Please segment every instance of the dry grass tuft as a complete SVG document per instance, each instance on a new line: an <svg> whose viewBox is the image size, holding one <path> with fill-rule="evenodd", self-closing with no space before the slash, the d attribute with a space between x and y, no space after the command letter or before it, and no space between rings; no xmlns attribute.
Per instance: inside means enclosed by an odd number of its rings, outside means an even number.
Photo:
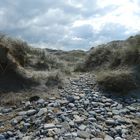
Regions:
<svg viewBox="0 0 140 140"><path fill-rule="evenodd" d="M96 73L97 81L97 82L100 86L102 89L111 91L116 92L127 93L129 91L134 89L138 87L138 86L135 79L134 78L132 71L128 70L106 70L101 72L101 71Z"/></svg>

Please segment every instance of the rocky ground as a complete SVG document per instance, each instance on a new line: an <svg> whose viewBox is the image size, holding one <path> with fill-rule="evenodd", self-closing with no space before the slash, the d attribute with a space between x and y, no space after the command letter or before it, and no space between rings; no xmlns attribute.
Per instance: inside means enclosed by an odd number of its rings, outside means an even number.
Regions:
<svg viewBox="0 0 140 140"><path fill-rule="evenodd" d="M42 99L37 96L32 97L27 101L23 101L20 106L6 107L0 107L0 140L21 140L59 140L140 140L140 99L128 98L111 98L108 96L106 96L94 89L94 77L89 74L84 74L75 78L71 78L65 88L60 90L60 98L53 97L47 100Z"/></svg>

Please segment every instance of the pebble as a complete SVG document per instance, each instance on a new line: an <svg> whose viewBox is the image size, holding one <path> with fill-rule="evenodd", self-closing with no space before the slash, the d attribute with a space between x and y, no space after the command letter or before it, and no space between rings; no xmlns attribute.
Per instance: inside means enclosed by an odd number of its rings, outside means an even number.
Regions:
<svg viewBox="0 0 140 140"><path fill-rule="evenodd" d="M140 116L140 109L139 105L133 105L127 103L130 102L134 102L138 104L137 100L126 100L127 104L125 102L123 98L116 99L112 99L108 96L104 95L99 92L95 92L90 86L92 84L88 84L91 78L85 75L78 80L74 80L74 84L71 84L64 88L59 91L61 97L58 99L55 97L45 100L37 96L34 96L25 102L23 101L19 107L6 108L0 107L0 119L2 118L4 120L0 121L0 130L5 129L5 131L0 134L0 140L6 140L4 139L14 140L19 139L28 140L32 139L39 140L37 139L48 140L109 140L122 140L127 140L134 132L132 127L138 124L138 122L136 118ZM5 128L6 125L8 127L7 131ZM133 135L137 137L134 139L138 139L137 135ZM104 139L102 138L103 136L104 133ZM123 103L120 102L123 101Z"/></svg>
<svg viewBox="0 0 140 140"><path fill-rule="evenodd" d="M36 113L36 110L32 109L33 110L28 110L27 113L27 115L30 115L28 116L33 115Z"/></svg>
<svg viewBox="0 0 140 140"><path fill-rule="evenodd" d="M0 140L6 140L6 139L4 135L0 134Z"/></svg>
<svg viewBox="0 0 140 140"><path fill-rule="evenodd" d="M37 116L41 116L45 114L46 112L47 114L47 108L41 108L37 114Z"/></svg>
<svg viewBox="0 0 140 140"><path fill-rule="evenodd" d="M78 137L86 139L89 139L91 135L89 135L91 134L85 131L78 131L77 133Z"/></svg>
<svg viewBox="0 0 140 140"><path fill-rule="evenodd" d="M104 139L105 140L114 140L111 136L107 135L106 135Z"/></svg>
<svg viewBox="0 0 140 140"><path fill-rule="evenodd" d="M44 129L51 129L56 128L56 125L52 123L48 124L44 124Z"/></svg>

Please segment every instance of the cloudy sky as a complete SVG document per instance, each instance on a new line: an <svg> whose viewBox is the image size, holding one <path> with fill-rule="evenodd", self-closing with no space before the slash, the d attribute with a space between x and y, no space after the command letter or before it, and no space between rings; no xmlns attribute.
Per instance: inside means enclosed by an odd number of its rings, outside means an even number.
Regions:
<svg viewBox="0 0 140 140"><path fill-rule="evenodd" d="M113 40L119 40L124 39L130 36L135 34L140 33L140 0L0 0L0 31L9 35L12 36L21 38L29 43L39 47L46 47L60 49L68 50L75 49L84 49L86 50L93 46Z"/></svg>

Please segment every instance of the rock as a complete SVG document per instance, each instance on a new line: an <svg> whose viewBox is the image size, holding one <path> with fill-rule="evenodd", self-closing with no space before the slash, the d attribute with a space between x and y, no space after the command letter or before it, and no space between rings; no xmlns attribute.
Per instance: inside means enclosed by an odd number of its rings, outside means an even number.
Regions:
<svg viewBox="0 0 140 140"><path fill-rule="evenodd" d="M138 112L137 111L136 116L140 118L140 112Z"/></svg>
<svg viewBox="0 0 140 140"><path fill-rule="evenodd" d="M62 126L65 130L70 131L70 126L68 122L64 122L60 124L62 125Z"/></svg>
<svg viewBox="0 0 140 140"><path fill-rule="evenodd" d="M119 113L119 110L112 110L112 113L115 115L119 115L120 111Z"/></svg>
<svg viewBox="0 0 140 140"><path fill-rule="evenodd" d="M116 137L115 140L124 140L120 137Z"/></svg>
<svg viewBox="0 0 140 140"><path fill-rule="evenodd" d="M23 140L31 140L31 137L30 136L26 136L21 139Z"/></svg>
<svg viewBox="0 0 140 140"><path fill-rule="evenodd" d="M41 116L45 114L46 112L47 114L47 108L41 108L37 114L37 116Z"/></svg>
<svg viewBox="0 0 140 140"><path fill-rule="evenodd" d="M36 112L36 110L34 109L29 110L27 111L27 115L29 115L30 116L35 114Z"/></svg>
<svg viewBox="0 0 140 140"><path fill-rule="evenodd" d="M48 138L39 139L42 140L54 140L54 138L52 137L46 137Z"/></svg>
<svg viewBox="0 0 140 140"><path fill-rule="evenodd" d="M71 132L72 136L77 137L77 132L72 132L72 134Z"/></svg>
<svg viewBox="0 0 140 140"><path fill-rule="evenodd" d="M105 121L107 125L116 125L116 121L112 119L108 119Z"/></svg>
<svg viewBox="0 0 140 140"><path fill-rule="evenodd" d="M88 105L90 103L89 100L85 100L84 103L84 105Z"/></svg>
<svg viewBox="0 0 140 140"><path fill-rule="evenodd" d="M86 128L86 126L82 124L82 125L79 126L80 131L81 130L85 130Z"/></svg>
<svg viewBox="0 0 140 140"><path fill-rule="evenodd" d="M133 107L129 106L126 108L129 109L131 111L135 112L137 110Z"/></svg>
<svg viewBox="0 0 140 140"><path fill-rule="evenodd" d="M13 126L17 124L21 121L22 121L23 117L22 119L22 116L18 116L12 120L11 123Z"/></svg>
<svg viewBox="0 0 140 140"><path fill-rule="evenodd" d="M75 105L72 103L67 104L70 105L68 106L73 108Z"/></svg>
<svg viewBox="0 0 140 140"><path fill-rule="evenodd" d="M74 119L75 117L74 122L77 123L82 123L84 120L85 119L77 115L74 115Z"/></svg>
<svg viewBox="0 0 140 140"><path fill-rule="evenodd" d="M13 135L13 132L9 131L7 131L7 135L10 137L14 136Z"/></svg>
<svg viewBox="0 0 140 140"><path fill-rule="evenodd" d="M45 100L44 99L40 99L36 102L39 104L44 104L45 102Z"/></svg>
<svg viewBox="0 0 140 140"><path fill-rule="evenodd" d="M96 112L94 111L89 111L89 114L93 116L96 116Z"/></svg>
<svg viewBox="0 0 140 140"><path fill-rule="evenodd" d="M104 139L105 140L114 140L111 136L107 135L106 135Z"/></svg>
<svg viewBox="0 0 140 140"><path fill-rule="evenodd" d="M85 131L78 131L77 133L78 137L86 139L89 139L91 135L91 134Z"/></svg>
<svg viewBox="0 0 140 140"><path fill-rule="evenodd" d="M0 111L3 113L10 113L12 110L12 108L4 108Z"/></svg>
<svg viewBox="0 0 140 140"><path fill-rule="evenodd" d="M74 124L75 126L74 121L70 121L69 124L70 126L74 126Z"/></svg>
<svg viewBox="0 0 140 140"><path fill-rule="evenodd" d="M92 117L87 119L89 120L87 121L96 122L96 119Z"/></svg>
<svg viewBox="0 0 140 140"><path fill-rule="evenodd" d="M44 129L51 129L56 128L56 125L52 123L48 124L44 124Z"/></svg>
<svg viewBox="0 0 140 140"><path fill-rule="evenodd" d="M6 140L6 139L4 135L0 134L0 140Z"/></svg>
<svg viewBox="0 0 140 140"><path fill-rule="evenodd" d="M28 102L25 102L25 107L27 107L31 106L31 105L30 101L26 101Z"/></svg>
<svg viewBox="0 0 140 140"><path fill-rule="evenodd" d="M72 96L67 96L66 100L67 98L67 102L68 100L70 103L74 103L75 102L75 98Z"/></svg>
<svg viewBox="0 0 140 140"><path fill-rule="evenodd" d="M85 140L85 139L77 137L76 136L75 140Z"/></svg>
<svg viewBox="0 0 140 140"><path fill-rule="evenodd" d="M101 138L93 138L90 140L104 140Z"/></svg>
<svg viewBox="0 0 140 140"><path fill-rule="evenodd" d="M28 113L26 111L22 111L17 113L19 114L17 115L22 116L24 116Z"/></svg>

